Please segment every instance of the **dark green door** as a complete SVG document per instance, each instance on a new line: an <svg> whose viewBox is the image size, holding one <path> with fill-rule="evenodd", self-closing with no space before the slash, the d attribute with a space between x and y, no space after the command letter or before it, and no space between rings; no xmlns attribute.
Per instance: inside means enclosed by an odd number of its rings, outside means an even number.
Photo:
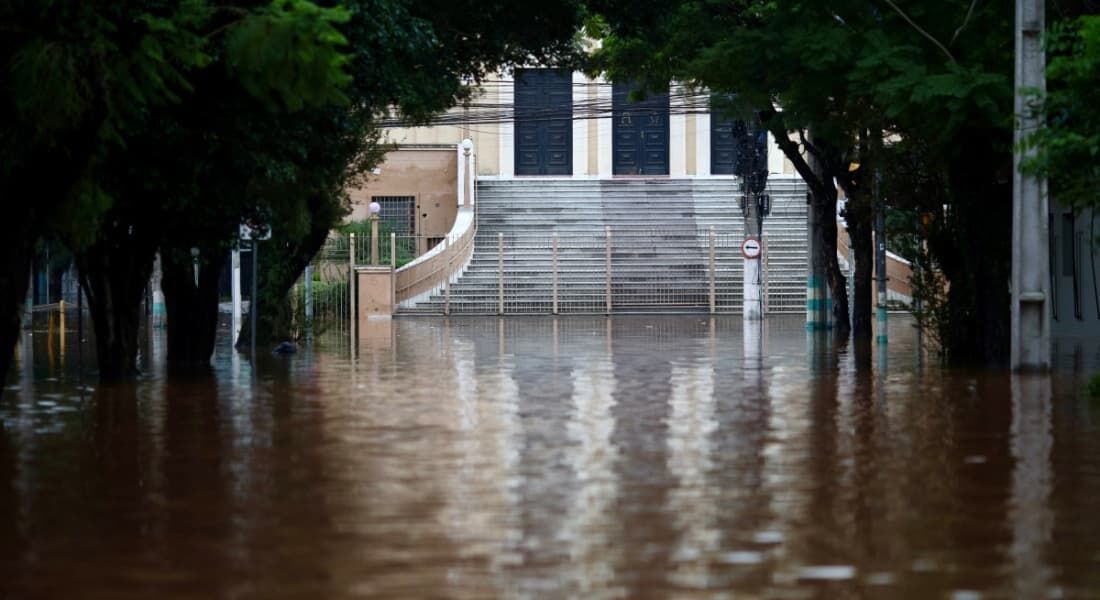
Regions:
<svg viewBox="0 0 1100 600"><path fill-rule="evenodd" d="M667 175L669 171L669 93L651 94L641 101L631 103L629 96L634 87L631 83L614 83L613 88L613 173L617 175Z"/></svg>
<svg viewBox="0 0 1100 600"><path fill-rule="evenodd" d="M570 71L561 69L517 69L515 73L514 95L515 111L515 174L520 175L570 175L572 170L572 84Z"/></svg>

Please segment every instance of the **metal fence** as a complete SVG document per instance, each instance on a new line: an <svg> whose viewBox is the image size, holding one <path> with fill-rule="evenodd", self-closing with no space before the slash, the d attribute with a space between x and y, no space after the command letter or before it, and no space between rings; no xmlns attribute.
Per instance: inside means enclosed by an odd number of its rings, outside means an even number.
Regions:
<svg viewBox="0 0 1100 600"><path fill-rule="evenodd" d="M293 287L291 295L294 314L295 328L309 336L333 331L346 332L349 327L353 306L351 279L351 259L354 236L338 235L329 238Z"/></svg>
<svg viewBox="0 0 1100 600"><path fill-rule="evenodd" d="M465 273L447 289L416 305L417 312L449 314L605 314L621 312L716 312L737 313L742 312L743 279L742 234L717 232L713 228L700 231L693 229L605 228L602 235L588 232L510 233L496 232L476 237L476 249ZM767 312L798 312L804 309L804 260L804 242L785 240L777 246L764 239L761 259L762 311ZM793 267L773 270L773 255ZM774 272L780 278L776 283L768 279Z"/></svg>

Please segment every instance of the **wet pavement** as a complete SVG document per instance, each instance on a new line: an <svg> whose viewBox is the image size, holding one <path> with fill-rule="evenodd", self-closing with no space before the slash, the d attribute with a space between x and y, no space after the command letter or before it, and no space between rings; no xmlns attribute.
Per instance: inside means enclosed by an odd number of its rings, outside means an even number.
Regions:
<svg viewBox="0 0 1100 600"><path fill-rule="evenodd" d="M1059 340L1057 373L1050 377L1013 377L1005 371L947 370L919 352L910 320L892 315L889 346L871 349L870 370L856 368L852 352L804 331L802 319L773 318L757 333L734 318L635 316L606 318L408 319L368 323L356 349L334 334L290 357L264 356L256 368L221 344L213 378L169 380L155 367L137 384L102 388L42 339L23 351L0 401L0 597L175 598L529 597L534 598L1100 598L1100 405L1083 396L1083 380L1100 366L1096 340ZM154 365L163 340L153 337L146 352Z"/></svg>

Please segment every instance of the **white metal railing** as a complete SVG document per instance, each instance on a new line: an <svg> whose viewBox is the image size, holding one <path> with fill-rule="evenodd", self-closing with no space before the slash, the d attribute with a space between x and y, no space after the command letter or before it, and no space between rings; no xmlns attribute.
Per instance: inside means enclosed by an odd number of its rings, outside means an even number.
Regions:
<svg viewBox="0 0 1100 600"><path fill-rule="evenodd" d="M477 230L473 209L459 209L456 225L448 235L439 240L427 240L423 238L401 239L401 235L395 237L395 244L416 244L425 246L430 243L434 244L415 260L395 270L394 290L396 304L408 306L425 296L435 293L445 292L453 281L465 268L473 254L474 238Z"/></svg>

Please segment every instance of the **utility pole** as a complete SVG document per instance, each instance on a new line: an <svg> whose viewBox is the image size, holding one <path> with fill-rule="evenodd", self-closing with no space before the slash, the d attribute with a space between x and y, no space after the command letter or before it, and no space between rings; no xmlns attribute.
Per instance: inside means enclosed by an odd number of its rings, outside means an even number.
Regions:
<svg viewBox="0 0 1100 600"><path fill-rule="evenodd" d="M1011 338L1011 366L1013 370L1044 371L1050 368L1051 283L1050 279L1047 183L1044 178L1020 172L1021 162L1035 155L1035 148L1021 149L1021 140L1042 126L1042 115L1030 106L1027 90L1045 94L1045 57L1041 37L1045 27L1044 0L1016 0L1015 57L1015 106L1013 212Z"/></svg>
<svg viewBox="0 0 1100 600"><path fill-rule="evenodd" d="M760 247L759 243L761 231L761 219L756 199L750 191L748 182L743 180L742 200L744 204L744 217L745 245L743 245L743 318L747 321L754 321L762 319L761 272ZM756 240L756 253L754 257L750 251L745 251L752 240Z"/></svg>
<svg viewBox="0 0 1100 600"><path fill-rule="evenodd" d="M764 193L767 179L767 156L766 133L762 129L754 132L746 127L741 136L739 151L737 172L740 177L742 188L742 205L744 220L744 240L742 244L743 264L743 320L748 321L760 321L763 317L761 239L763 220L770 209L768 198Z"/></svg>

